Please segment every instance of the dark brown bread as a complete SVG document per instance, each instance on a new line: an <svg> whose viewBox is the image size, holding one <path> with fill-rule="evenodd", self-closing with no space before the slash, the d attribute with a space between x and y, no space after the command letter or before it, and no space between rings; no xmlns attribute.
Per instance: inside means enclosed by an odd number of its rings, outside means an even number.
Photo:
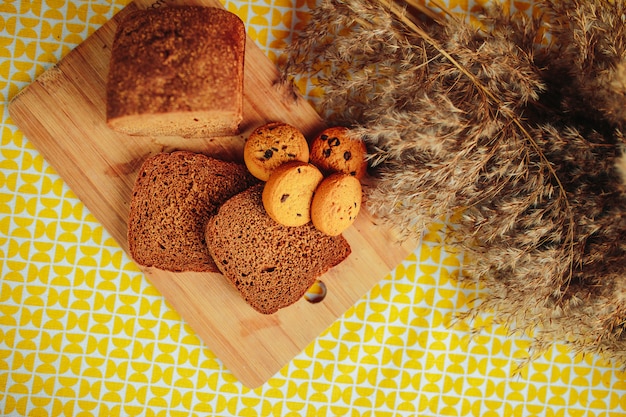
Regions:
<svg viewBox="0 0 626 417"><path fill-rule="evenodd" d="M328 236L317 230L309 223L303 226L293 227L280 225L269 217L263 208L262 199L262 185L256 185L230 199L220 207L218 214L207 223L206 232L207 246L218 267L237 289L248 304L261 313L271 314L298 301L318 277L347 258L351 251L350 245L343 236Z"/></svg>
<svg viewBox="0 0 626 417"><path fill-rule="evenodd" d="M239 133L239 124L242 120L244 55L246 38L243 22L235 15L221 8L194 6L174 6L136 11L126 17L120 24L114 38L107 82L107 122L111 128L131 135L201 137L234 135Z"/></svg>
<svg viewBox="0 0 626 417"><path fill-rule="evenodd" d="M170 153L161 153L147 159L140 169L133 189L128 222L128 240L130 255L140 265L173 271L200 271L219 272L208 252L204 238L204 228L208 219L216 213L220 205L229 198L257 182L247 171L244 165L215 159L202 154L183 151Z"/></svg>

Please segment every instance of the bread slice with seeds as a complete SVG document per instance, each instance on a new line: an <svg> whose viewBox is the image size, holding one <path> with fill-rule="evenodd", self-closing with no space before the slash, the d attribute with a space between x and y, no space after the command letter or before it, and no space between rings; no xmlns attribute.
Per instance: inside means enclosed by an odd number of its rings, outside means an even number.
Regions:
<svg viewBox="0 0 626 417"><path fill-rule="evenodd" d="M350 245L343 236L328 236L314 228L311 223L295 227L282 225L270 218L263 207L262 198L262 185L256 185L231 198L221 206L217 214L206 225L206 239L208 248L218 267L236 288L247 303L260 313L271 314L300 300L307 290L318 277L347 258L351 252Z"/></svg>

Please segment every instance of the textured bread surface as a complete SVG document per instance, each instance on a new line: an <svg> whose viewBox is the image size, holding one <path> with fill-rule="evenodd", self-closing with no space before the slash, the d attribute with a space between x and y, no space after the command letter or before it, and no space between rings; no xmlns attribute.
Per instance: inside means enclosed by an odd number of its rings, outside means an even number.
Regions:
<svg viewBox="0 0 626 417"><path fill-rule="evenodd" d="M367 167L366 155L367 151L365 144L362 140L351 138L349 129L344 127L331 127L321 132L318 136L314 138L311 144L310 155L310 161L317 166L326 175L336 172L341 172L354 176L359 179L363 178L366 173Z"/></svg>
<svg viewBox="0 0 626 417"><path fill-rule="evenodd" d="M343 236L332 237L324 234L313 227L311 223L298 227L283 226L271 219L264 210L262 202L262 184L252 187L233 197L221 206L217 214L206 225L206 239L210 252L221 271L237 289L245 301L257 311L264 314L271 314L300 300L318 277L347 258L351 251L350 245Z"/></svg>
<svg viewBox="0 0 626 417"><path fill-rule="evenodd" d="M182 271L219 272L206 247L204 229L209 218L216 213L220 205L232 196L259 182L250 175L242 164L223 161L200 154L184 151L178 151L171 153L161 153L146 159L139 171L133 189L128 222L128 240L131 257L140 265L172 271Z"/></svg>
<svg viewBox="0 0 626 417"><path fill-rule="evenodd" d="M195 6L173 6L156 9L141 10L134 12L121 22L116 32L112 48L106 91L106 102L107 122L111 128L131 135L201 137L237 135L242 118L244 57L246 36L243 23L236 15L219 8Z"/></svg>
<svg viewBox="0 0 626 417"><path fill-rule="evenodd" d="M272 171L282 164L289 161L297 161L308 162L309 158L309 146L307 140L300 130L293 126L282 122L271 122L264 125L257 127L249 136L244 146L244 161L250 172L256 177L264 181L267 181Z"/></svg>
<svg viewBox="0 0 626 417"><path fill-rule="evenodd" d="M360 181L354 176L343 173L335 173L323 179L317 188L311 204L311 219L314 226L319 230L329 235L338 235L344 232L349 226L353 224L360 210L362 201L362 187Z"/></svg>
<svg viewBox="0 0 626 417"><path fill-rule="evenodd" d="M307 223L312 219L310 213L313 196L318 185L322 181L323 176L319 169L311 164L298 161L291 161L283 164L274 170L266 183L262 195L263 205L269 216L280 224L288 226L300 226Z"/></svg>

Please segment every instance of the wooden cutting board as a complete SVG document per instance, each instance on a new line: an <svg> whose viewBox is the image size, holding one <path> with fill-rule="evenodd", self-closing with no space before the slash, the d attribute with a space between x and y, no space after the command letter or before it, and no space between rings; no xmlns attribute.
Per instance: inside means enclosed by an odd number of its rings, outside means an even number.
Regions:
<svg viewBox="0 0 626 417"><path fill-rule="evenodd" d="M275 66L249 38L245 60L245 96L243 134L237 137L212 139L152 138L127 136L110 130L105 123L105 85L113 36L120 19L132 10L163 4L141 0L129 5L59 62L18 94L9 105L9 112L14 122L124 250L127 250L127 217L132 186L138 169L145 158L159 152L180 149L196 151L231 160L240 160L244 141L251 130L266 122L278 120L298 126L309 139L326 126L308 102L288 94L276 86L278 72ZM345 234L353 250L349 258L321 278L328 288L328 294L322 303L312 304L303 300L270 316L261 315L245 304L233 287L219 274L173 273L150 268L142 270L148 279L232 373L247 387L256 387L268 380L385 276L415 248L415 243L397 244L389 231L376 224L366 210ZM199 0L193 4L222 7L218 0Z"/></svg>

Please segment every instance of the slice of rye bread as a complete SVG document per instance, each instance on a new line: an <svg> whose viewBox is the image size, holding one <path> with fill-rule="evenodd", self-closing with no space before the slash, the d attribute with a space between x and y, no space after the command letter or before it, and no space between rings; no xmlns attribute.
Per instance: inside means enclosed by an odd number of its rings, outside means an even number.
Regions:
<svg viewBox="0 0 626 417"><path fill-rule="evenodd" d="M223 275L227 277L240 293L246 302L260 313L271 314L298 301L318 277L347 258L351 251L350 245L342 235L331 237L315 229L310 222L302 226L283 226L273 220L267 215L262 202L262 183L248 189L230 199L221 206L217 213L206 225L206 240L209 251Z"/></svg>
<svg viewBox="0 0 626 417"><path fill-rule="evenodd" d="M219 272L207 249L204 237L205 224L217 211L220 205L232 196L259 182L247 170L244 165L220 160L202 154L185 151L177 151L170 153L161 153L148 158L141 166L133 189L128 222L128 240L130 255L139 265L177 272L184 271Z"/></svg>

